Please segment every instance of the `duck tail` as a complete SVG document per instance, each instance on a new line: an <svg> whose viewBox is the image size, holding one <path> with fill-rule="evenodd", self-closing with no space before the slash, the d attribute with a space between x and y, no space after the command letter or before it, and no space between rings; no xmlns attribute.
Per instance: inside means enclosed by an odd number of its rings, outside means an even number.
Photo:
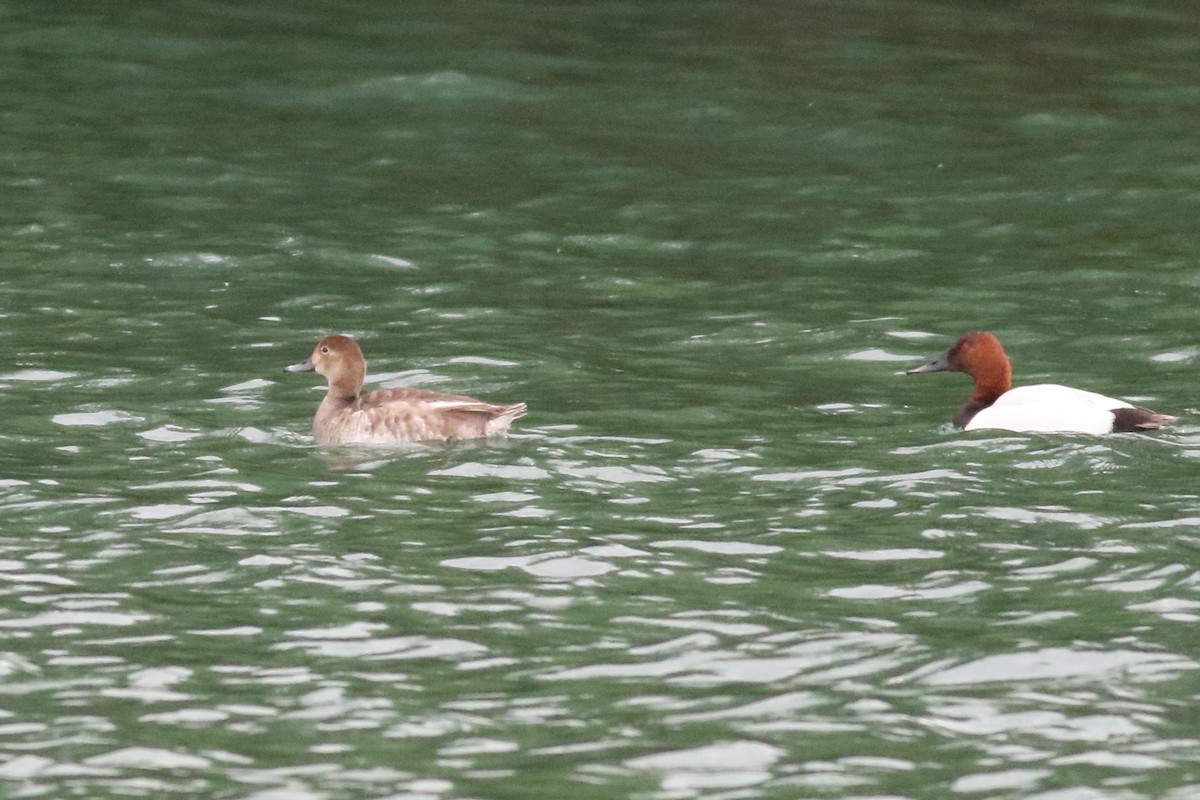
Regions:
<svg viewBox="0 0 1200 800"><path fill-rule="evenodd" d="M1123 407L1114 410L1113 432L1135 432L1139 431L1161 429L1177 418L1139 407Z"/></svg>
<svg viewBox="0 0 1200 800"><path fill-rule="evenodd" d="M511 423L516 419L523 416L527 413L527 405L522 402L509 405L495 407L494 415L488 421L486 425L486 436L499 435L506 433Z"/></svg>

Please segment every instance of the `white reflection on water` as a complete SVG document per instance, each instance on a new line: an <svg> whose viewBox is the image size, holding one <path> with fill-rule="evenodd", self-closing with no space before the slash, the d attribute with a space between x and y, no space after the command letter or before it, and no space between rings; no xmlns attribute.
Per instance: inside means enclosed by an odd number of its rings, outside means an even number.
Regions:
<svg viewBox="0 0 1200 800"><path fill-rule="evenodd" d="M955 685L1023 680L1068 679L1096 679L1115 674L1138 680L1164 680L1198 667L1197 663L1189 658L1173 654L1118 650L1095 651L1064 648L1045 648L1031 652L991 655L963 664L929 673L921 680L932 685Z"/></svg>
<svg viewBox="0 0 1200 800"><path fill-rule="evenodd" d="M828 590L828 596L854 600L894 600L921 601L955 599L977 594L992 588L991 584L977 580L968 580L941 584L937 578L924 587L914 588L875 584L865 584Z"/></svg>
<svg viewBox="0 0 1200 800"><path fill-rule="evenodd" d="M151 614L132 612L105 612L77 610L73 611L49 611L25 617L11 617L0 620L0 628L30 628L51 627L68 629L79 626L126 627L150 620L155 618Z"/></svg>
<svg viewBox="0 0 1200 800"><path fill-rule="evenodd" d="M167 443L176 442L183 442L198 438L204 435L202 432L185 430L175 425L164 425L150 430L139 432L138 436L150 441Z"/></svg>
<svg viewBox="0 0 1200 800"><path fill-rule="evenodd" d="M705 461L710 462L719 463L739 460L745 458L761 458L756 454L744 451L728 449L709 448L695 451L693 455Z"/></svg>
<svg viewBox="0 0 1200 800"><path fill-rule="evenodd" d="M691 792L697 790L732 789L757 785L769 779L771 767L786 754L782 749L762 742L745 740L720 742L692 749L669 751L625 760L624 765L628 769L662 773L661 788L664 792Z"/></svg>
<svg viewBox="0 0 1200 800"><path fill-rule="evenodd" d="M143 418L127 412L116 410L100 410L102 411L62 413L51 417L54 423L65 426L74 426L97 427L123 423L141 422Z"/></svg>
<svg viewBox="0 0 1200 800"><path fill-rule="evenodd" d="M592 479L603 483L620 484L653 483L674 480L661 467L647 465L640 465L635 467L603 465L599 466L592 466L579 462L558 462L555 466L561 474L571 477Z"/></svg>
<svg viewBox="0 0 1200 800"><path fill-rule="evenodd" d="M862 551L823 551L824 555L835 558L860 561L894 561L935 559L943 558L946 553L942 551L914 548L899 548Z"/></svg>
<svg viewBox="0 0 1200 800"><path fill-rule="evenodd" d="M980 483L982 478L950 469L936 468L910 473L880 473L871 469L856 467L831 470L806 470L755 474L750 480L766 482L802 483L815 482L823 488L835 486L860 487L875 484L882 484L893 490L908 491L928 485L943 486L949 481L972 483Z"/></svg>
<svg viewBox="0 0 1200 800"><path fill-rule="evenodd" d="M464 462L448 468L430 471L429 475L468 478L481 478L486 477L505 478L516 481L527 480L540 480L552 477L550 472L538 467L515 464L496 464L472 462Z"/></svg>
<svg viewBox="0 0 1200 800"><path fill-rule="evenodd" d="M60 371L48 369L34 369L30 368L8 373L0 374L0 381L41 382L50 382L66 380L75 377L77 373Z"/></svg>
<svg viewBox="0 0 1200 800"><path fill-rule="evenodd" d="M233 507L200 512L171 527L169 532L183 534L213 534L225 536L237 536L254 535L273 536L279 533L278 527L272 519L247 508Z"/></svg>
<svg viewBox="0 0 1200 800"><path fill-rule="evenodd" d="M275 385L274 381L257 378L256 378L220 388L219 391L227 393L233 393L254 390L265 389Z"/></svg>
<svg viewBox="0 0 1200 800"><path fill-rule="evenodd" d="M1129 610L1140 611L1147 611L1159 614L1163 619L1186 623L1193 623L1200 622L1200 601L1186 599L1174 597L1170 597L1129 606Z"/></svg>
<svg viewBox="0 0 1200 800"><path fill-rule="evenodd" d="M557 553L543 553L538 555L507 557L468 557L449 559L442 562L443 566L458 569L487 572L492 572L510 568L517 568L537 577L566 581L599 576L617 569L614 565L605 562Z"/></svg>
<svg viewBox="0 0 1200 800"><path fill-rule="evenodd" d="M198 478L194 479L163 481L144 484L135 484L129 488L140 491L162 490L166 491L203 489L207 491L212 490L260 492L261 488L255 484L239 481L228 481L210 478Z"/></svg>
<svg viewBox="0 0 1200 800"><path fill-rule="evenodd" d="M124 767L142 769L199 770L209 768L212 764L211 759L163 748L139 747L126 747L86 759L83 763L96 767Z"/></svg>
<svg viewBox="0 0 1200 800"><path fill-rule="evenodd" d="M547 681L575 681L607 678L618 679L666 678L683 686L711 686L730 683L769 684L786 681L805 675L810 680L825 683L854 676L861 677L894 669L902 663L902 654L915 643L913 638L893 633L857 633L844 635L827 636L789 646L772 648L769 655L758 656L719 647L720 640L708 634L693 634L645 649L636 647L630 654L656 655L667 651L668 658L622 663L599 663L580 667L549 670L538 677Z"/></svg>
<svg viewBox="0 0 1200 800"><path fill-rule="evenodd" d="M1031 790L1044 778L1052 774L1051 770L1043 769L1011 769L985 773L980 773L963 776L955 780L951 786L952 790L959 793L971 794L1007 791Z"/></svg>
<svg viewBox="0 0 1200 800"><path fill-rule="evenodd" d="M760 545L751 543L730 541L688 540L681 539L652 542L652 547L664 549L683 549L715 554L732 555L767 555L781 552L784 548L772 545Z"/></svg>
<svg viewBox="0 0 1200 800"><path fill-rule="evenodd" d="M1096 714L1073 716L1058 710L1037 710L1006 713L992 704L980 702L971 702L941 707L936 705L924 721L930 727L950 733L977 736L994 736L998 734L1029 733L1060 741L1102 741L1132 739L1145 733L1145 728L1127 717Z"/></svg>
<svg viewBox="0 0 1200 800"><path fill-rule="evenodd" d="M711 619L709 614L697 612L681 614L675 617L664 619L632 616L613 618L612 623L631 623L663 628L705 631L716 634L736 636L747 636L764 635L770 632L770 628L763 625L743 622L729 622ZM721 617L730 618L745 616L742 612L731 611L721 614Z"/></svg>
<svg viewBox="0 0 1200 800"><path fill-rule="evenodd" d="M776 473L764 473L752 476L751 480L758 481L787 482L798 481L822 481L835 480L872 474L872 470L859 467L852 467L843 469L829 470L806 470Z"/></svg>
<svg viewBox="0 0 1200 800"><path fill-rule="evenodd" d="M128 513L136 519L147 520L156 520L172 518L196 511L198 506L188 504L166 503L131 508Z"/></svg>
<svg viewBox="0 0 1200 800"><path fill-rule="evenodd" d="M1031 580L1052 580L1069 573L1080 572L1090 569L1098 563L1096 559L1082 556L1077 556L1052 564L1014 569L1009 573L1012 578Z"/></svg>
<svg viewBox="0 0 1200 800"><path fill-rule="evenodd" d="M1115 520L1094 514L1074 512L1062 508L986 507L978 510L982 515L996 520L1017 522L1031 525L1048 522L1057 522L1077 526L1084 531L1113 525Z"/></svg>
<svg viewBox="0 0 1200 800"><path fill-rule="evenodd" d="M294 631L289 634L301 640L273 645L274 650L285 651L299 649L313 656L394 660L437 658L453 659L480 656L487 652L487 648L476 643L457 639L408 636L363 639L354 633L344 637L321 634L315 638L310 638L302 631Z"/></svg>
<svg viewBox="0 0 1200 800"><path fill-rule="evenodd" d="M842 357L846 360L851 361L886 362L912 362L916 360L911 355L891 353L881 348L869 348L869 349L853 352Z"/></svg>
<svg viewBox="0 0 1200 800"><path fill-rule="evenodd" d="M676 713L670 716L669 721L675 724L685 724L693 722L708 722L722 720L753 721L766 721L780 719L794 719L798 712L817 708L827 703L827 698L816 692L782 692L764 700L757 700L731 707L708 711Z"/></svg>

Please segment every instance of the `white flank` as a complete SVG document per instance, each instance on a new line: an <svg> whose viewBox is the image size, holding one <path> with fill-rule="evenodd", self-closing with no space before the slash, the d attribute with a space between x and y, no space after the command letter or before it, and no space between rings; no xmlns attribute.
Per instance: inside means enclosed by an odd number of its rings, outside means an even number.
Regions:
<svg viewBox="0 0 1200 800"><path fill-rule="evenodd" d="M1095 393L1054 384L1040 384L1013 388L999 397L993 405L979 412L965 425L965 430L998 429L1019 432L1075 432L1091 434L1110 433L1112 429L1115 409L1133 407L1127 402Z"/></svg>

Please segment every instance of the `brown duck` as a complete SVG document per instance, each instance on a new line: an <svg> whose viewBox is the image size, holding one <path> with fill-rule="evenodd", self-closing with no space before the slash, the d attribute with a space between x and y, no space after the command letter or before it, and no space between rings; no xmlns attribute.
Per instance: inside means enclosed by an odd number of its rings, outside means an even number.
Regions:
<svg viewBox="0 0 1200 800"><path fill-rule="evenodd" d="M361 349L354 339L341 335L331 335L319 340L308 360L286 367L291 372L314 371L328 379L328 390L313 419L312 432L318 444L417 442L448 442L504 435L513 420L526 414L526 404L495 405L466 396L444 394L421 389L387 388L361 393L367 367Z"/></svg>

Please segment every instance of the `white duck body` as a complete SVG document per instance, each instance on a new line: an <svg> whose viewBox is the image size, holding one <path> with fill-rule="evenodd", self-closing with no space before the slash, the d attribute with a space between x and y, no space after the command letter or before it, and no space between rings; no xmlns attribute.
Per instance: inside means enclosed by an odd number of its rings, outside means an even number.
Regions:
<svg viewBox="0 0 1200 800"><path fill-rule="evenodd" d="M1073 432L1098 435L1114 431L1115 409L1134 407L1129 402L1092 392L1056 384L1037 384L1013 388L1003 393L989 406L977 412L964 426L965 430L995 429L1022 432L1066 433Z"/></svg>

